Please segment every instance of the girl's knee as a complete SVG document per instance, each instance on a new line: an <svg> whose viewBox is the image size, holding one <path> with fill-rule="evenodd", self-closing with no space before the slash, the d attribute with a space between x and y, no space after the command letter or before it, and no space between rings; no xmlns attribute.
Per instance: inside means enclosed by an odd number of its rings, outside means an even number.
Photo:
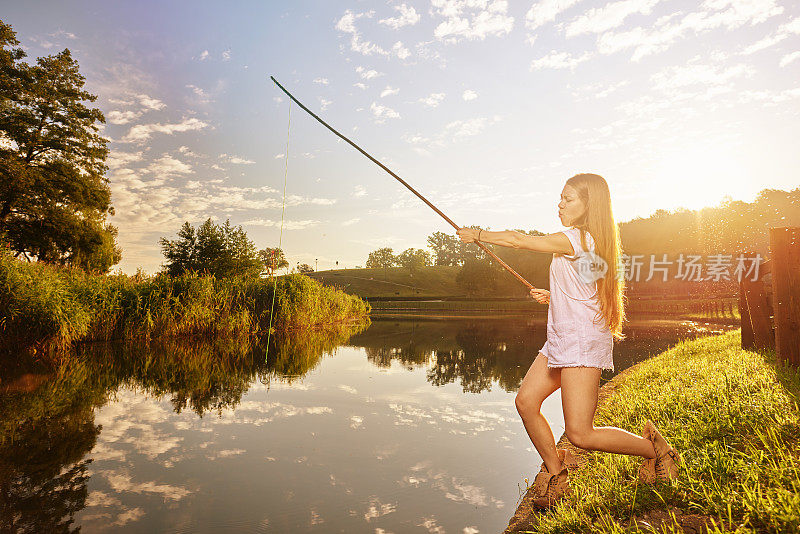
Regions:
<svg viewBox="0 0 800 534"><path fill-rule="evenodd" d="M515 403L518 413L523 414L537 413L540 410L542 402L537 399L533 396L518 392L515 398Z"/></svg>
<svg viewBox="0 0 800 534"><path fill-rule="evenodd" d="M592 428L576 428L568 426L565 432L570 442L575 446L582 449L592 449Z"/></svg>

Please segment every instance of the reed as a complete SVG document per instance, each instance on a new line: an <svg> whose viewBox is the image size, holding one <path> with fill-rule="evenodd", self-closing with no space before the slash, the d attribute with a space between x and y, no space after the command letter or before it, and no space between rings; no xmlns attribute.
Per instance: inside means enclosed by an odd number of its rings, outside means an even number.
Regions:
<svg viewBox="0 0 800 534"><path fill-rule="evenodd" d="M94 275L81 270L20 261L5 253L0 253L0 347L13 350L27 349L51 355L82 341L111 340L147 340L164 337L189 336L206 338L266 335L273 298L274 280L257 278L218 278L192 273L172 277L161 274L153 276ZM339 322L365 316L369 313L369 305L357 297L349 295L302 275L281 276L277 281L273 327L279 331Z"/></svg>

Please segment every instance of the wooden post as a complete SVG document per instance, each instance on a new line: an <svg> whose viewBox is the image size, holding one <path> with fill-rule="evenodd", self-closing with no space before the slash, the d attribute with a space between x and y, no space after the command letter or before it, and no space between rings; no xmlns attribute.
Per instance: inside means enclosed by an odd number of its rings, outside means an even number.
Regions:
<svg viewBox="0 0 800 534"><path fill-rule="evenodd" d="M739 308L741 331L741 348L747 350L753 350L756 348L754 334L749 312L749 308L746 297L746 285L749 280L742 278L739 284ZM746 252L741 255L747 258L755 255L749 252Z"/></svg>
<svg viewBox="0 0 800 534"><path fill-rule="evenodd" d="M762 280L753 281L748 280L743 282L745 297L749 314L750 322L753 334L754 347L758 349L775 349L774 335L768 302L765 284Z"/></svg>
<svg viewBox="0 0 800 534"><path fill-rule="evenodd" d="M779 362L785 362L795 367L800 367L800 228L796 227L770 228L770 248L771 256L774 311L776 356Z"/></svg>

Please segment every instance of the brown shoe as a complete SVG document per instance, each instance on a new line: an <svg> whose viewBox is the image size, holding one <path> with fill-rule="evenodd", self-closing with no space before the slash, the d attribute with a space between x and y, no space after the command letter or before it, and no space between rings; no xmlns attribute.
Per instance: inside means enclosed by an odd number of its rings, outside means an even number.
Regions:
<svg viewBox="0 0 800 534"><path fill-rule="evenodd" d="M643 436L652 442L656 453L656 459L645 459L639 470L639 476L641 480L647 483L651 483L658 479L664 480L677 478L679 466L681 462L680 456L676 450L666 441L652 422L648 420L644 427Z"/></svg>
<svg viewBox="0 0 800 534"><path fill-rule="evenodd" d="M557 449L558 456L562 463L562 467L558 473L551 473L543 462L540 471L535 478L532 488L533 492L533 498L532 503L535 507L544 509L552 506L571 493L568 478L568 471L577 467L577 462L571 452L565 449Z"/></svg>

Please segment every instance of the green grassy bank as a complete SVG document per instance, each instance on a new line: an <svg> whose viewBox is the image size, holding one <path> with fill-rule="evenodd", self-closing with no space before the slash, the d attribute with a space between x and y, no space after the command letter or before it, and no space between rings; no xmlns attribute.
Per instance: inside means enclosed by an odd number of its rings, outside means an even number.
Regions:
<svg viewBox="0 0 800 534"><path fill-rule="evenodd" d="M325 284L337 286L347 293L357 295L361 297L402 297L447 296L451 295L462 296L466 294L458 288L455 281L460 267L446 266L433 266L420 269L412 274L407 268L397 267L382 269L378 268L348 269L321 271L308 274L313 278L319 280Z"/></svg>
<svg viewBox="0 0 800 534"><path fill-rule="evenodd" d="M0 347L14 349L28 348L48 352L70 346L78 341L123 339L134 340L176 336L201 336L206 337L267 334L273 299L273 280L256 278L217 278L195 274L173 277L160 275L149 277L119 275L109 276L92 275L78 269L61 268L17 260L6 253L0 253ZM342 321L367 315L370 309L364 301L302 275L289 275L278 279L273 324L278 331Z"/></svg>
<svg viewBox="0 0 800 534"><path fill-rule="evenodd" d="M740 331L684 342L620 374L603 387L595 424L618 426L639 433L646 419L651 419L682 454L685 463L676 481L648 486L635 481L640 459L601 453L588 454L588 463L571 477L574 495L548 512L528 515L526 524L512 530L545 533L590 532L800 532L800 379L796 371L776 367L771 356L740 349Z"/></svg>

